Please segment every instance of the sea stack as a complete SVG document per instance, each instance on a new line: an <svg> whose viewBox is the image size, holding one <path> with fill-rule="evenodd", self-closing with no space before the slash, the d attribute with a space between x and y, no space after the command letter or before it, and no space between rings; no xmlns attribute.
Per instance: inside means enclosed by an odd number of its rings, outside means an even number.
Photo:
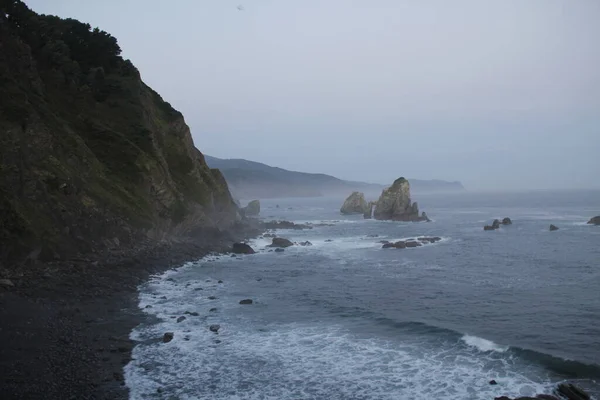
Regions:
<svg viewBox="0 0 600 400"><path fill-rule="evenodd" d="M419 215L418 203L411 203L410 188L410 184L404 177L400 177L388 188L384 189L377 203L374 213L374 218L378 220L411 221L423 221L427 219Z"/></svg>
<svg viewBox="0 0 600 400"><path fill-rule="evenodd" d="M364 193L359 192L355 191L345 200L340 210L341 214L365 214L368 209L368 205L365 199Z"/></svg>

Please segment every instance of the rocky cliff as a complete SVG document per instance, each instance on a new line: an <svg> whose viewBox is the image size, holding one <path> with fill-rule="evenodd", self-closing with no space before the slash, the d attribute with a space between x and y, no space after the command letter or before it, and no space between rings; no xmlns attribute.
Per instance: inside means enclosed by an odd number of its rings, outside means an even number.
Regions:
<svg viewBox="0 0 600 400"><path fill-rule="evenodd" d="M367 211L369 206L365 199L364 193L358 192L355 191L346 199L341 207L340 212L343 214L365 214Z"/></svg>
<svg viewBox="0 0 600 400"><path fill-rule="evenodd" d="M376 204L374 214L374 218L380 220L415 221L427 220L427 215L419 216L418 204L411 201L410 190L410 184L405 178L401 177L396 180L389 188L384 189Z"/></svg>
<svg viewBox="0 0 600 400"><path fill-rule="evenodd" d="M139 243L192 234L199 229L231 226L239 216L221 172L208 167L202 154L194 146L190 132L182 116L141 80L139 72L129 61L122 58L116 39L107 33L75 20L35 14L19 0L0 2L0 244L0 264L10 265L29 259L58 259L81 253L133 246Z"/></svg>

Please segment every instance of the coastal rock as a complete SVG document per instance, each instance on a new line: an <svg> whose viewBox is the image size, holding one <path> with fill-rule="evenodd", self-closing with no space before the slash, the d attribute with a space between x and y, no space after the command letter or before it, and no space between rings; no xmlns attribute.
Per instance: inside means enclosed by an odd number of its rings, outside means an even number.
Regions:
<svg viewBox="0 0 600 400"><path fill-rule="evenodd" d="M220 329L221 328L219 324L214 324L209 326L209 329L211 332L218 333L218 332Z"/></svg>
<svg viewBox="0 0 600 400"><path fill-rule="evenodd" d="M587 223L588 224L596 225L600 225L600 216L594 216L596 217L592 217Z"/></svg>
<svg viewBox="0 0 600 400"><path fill-rule="evenodd" d="M284 248L288 247L293 246L293 244L290 240L283 238L273 238L272 240L272 244L267 247L271 247Z"/></svg>
<svg viewBox="0 0 600 400"><path fill-rule="evenodd" d="M291 229L296 230L313 229L313 226L306 224L296 224L289 221L282 220L280 221L273 221L265 222L261 225L265 229ZM267 237L267 235L264 236Z"/></svg>
<svg viewBox="0 0 600 400"><path fill-rule="evenodd" d="M552 224L551 224L549 228L550 231L555 231L559 229L558 227Z"/></svg>
<svg viewBox="0 0 600 400"><path fill-rule="evenodd" d="M494 219L494 220L491 226L489 225L485 225L484 228L485 231L494 230L499 229L500 225L500 221L498 219Z"/></svg>
<svg viewBox="0 0 600 400"><path fill-rule="evenodd" d="M298 243L302 246L312 246L312 243L310 241L306 241L304 242L303 242Z"/></svg>
<svg viewBox="0 0 600 400"><path fill-rule="evenodd" d="M174 333L172 332L166 332L163 336L163 342L166 343L167 343L173 340L174 337Z"/></svg>
<svg viewBox="0 0 600 400"><path fill-rule="evenodd" d="M363 215L363 218L366 219L372 219L373 217L373 212L377 202L371 201L367 204L367 208Z"/></svg>
<svg viewBox="0 0 600 400"><path fill-rule="evenodd" d="M343 214L365 214L368 209L368 205L366 201L363 193L354 191L350 196L347 197L339 211Z"/></svg>
<svg viewBox="0 0 600 400"><path fill-rule="evenodd" d="M393 243L386 242L388 243L384 243L382 247L383 249L390 248L395 248L395 244Z"/></svg>
<svg viewBox="0 0 600 400"><path fill-rule="evenodd" d="M416 241L408 241L404 243L407 248L412 248L422 246L422 244Z"/></svg>
<svg viewBox="0 0 600 400"><path fill-rule="evenodd" d="M281 248L279 247L275 249L276 254L277 253L280 253L285 251L284 248Z"/></svg>
<svg viewBox="0 0 600 400"><path fill-rule="evenodd" d="M410 183L402 177L395 180L392 186L383 190L374 211L374 218L378 220L411 221L422 221L426 220L419 216L418 203L411 203L410 190Z"/></svg>
<svg viewBox="0 0 600 400"><path fill-rule="evenodd" d="M423 211L421 215L421 219L427 222L431 222L431 221L427 215L426 212Z"/></svg>
<svg viewBox="0 0 600 400"><path fill-rule="evenodd" d="M497 382L496 381L492 379L492 380L489 381L489 384L492 385L497 385Z"/></svg>
<svg viewBox="0 0 600 400"><path fill-rule="evenodd" d="M255 252L252 248L252 247L245 243L234 243L232 247L232 252L236 254L255 254Z"/></svg>
<svg viewBox="0 0 600 400"><path fill-rule="evenodd" d="M0 286L11 287L15 286L14 285L14 284L11 280L7 279L0 279Z"/></svg>
<svg viewBox="0 0 600 400"><path fill-rule="evenodd" d="M580 388L571 383L563 383L559 384L556 390L557 394L559 394L565 397L569 400L590 400L590 395Z"/></svg>
<svg viewBox="0 0 600 400"><path fill-rule="evenodd" d="M244 215L247 216L258 216L260 212L260 201L258 200L253 200L249 202L247 206L243 208Z"/></svg>
<svg viewBox="0 0 600 400"><path fill-rule="evenodd" d="M442 240L441 239L440 237L418 237L417 240L421 242L428 243L434 243Z"/></svg>
<svg viewBox="0 0 600 400"><path fill-rule="evenodd" d="M244 299L239 302L239 304L244 305L246 305L253 304L253 300L251 299Z"/></svg>
<svg viewBox="0 0 600 400"><path fill-rule="evenodd" d="M508 217L504 217L506 218L503 218L501 223L504 225L510 225L512 224L512 220Z"/></svg>
<svg viewBox="0 0 600 400"><path fill-rule="evenodd" d="M176 321L178 322L176 323L179 323L187 319L186 318L185 316L181 316L179 317L178 317Z"/></svg>

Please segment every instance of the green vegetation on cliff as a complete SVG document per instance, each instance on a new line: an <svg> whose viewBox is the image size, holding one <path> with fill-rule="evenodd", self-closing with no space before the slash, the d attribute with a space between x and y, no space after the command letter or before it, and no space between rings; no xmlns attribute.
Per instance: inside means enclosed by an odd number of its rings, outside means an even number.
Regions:
<svg viewBox="0 0 600 400"><path fill-rule="evenodd" d="M182 115L142 82L138 71L131 62L122 58L117 40L108 33L75 20L36 14L19 0L0 0L0 243L0 263L15 262L26 256L47 259L109 247L134 246L142 240L159 240L168 235L182 235L198 228L224 226L233 223L237 211L222 173L207 166L202 155L195 147Z"/></svg>

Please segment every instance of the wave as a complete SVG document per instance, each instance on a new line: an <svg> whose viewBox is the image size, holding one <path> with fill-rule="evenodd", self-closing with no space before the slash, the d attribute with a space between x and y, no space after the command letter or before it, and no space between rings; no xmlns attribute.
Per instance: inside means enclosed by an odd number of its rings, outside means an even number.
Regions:
<svg viewBox="0 0 600 400"><path fill-rule="evenodd" d="M464 335L461 339L463 342L472 347L474 347L483 352L492 351L503 353L509 349L509 346L504 346L497 344L492 341L482 338L476 336L468 335Z"/></svg>

